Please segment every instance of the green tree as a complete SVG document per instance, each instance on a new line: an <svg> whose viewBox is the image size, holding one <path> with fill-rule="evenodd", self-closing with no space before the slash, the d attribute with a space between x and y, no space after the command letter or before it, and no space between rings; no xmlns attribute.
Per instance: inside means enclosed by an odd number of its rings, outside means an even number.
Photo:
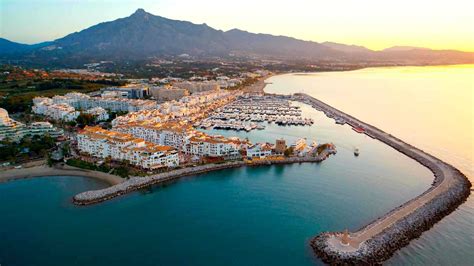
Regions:
<svg viewBox="0 0 474 266"><path fill-rule="evenodd" d="M290 148L285 149L284 154L285 157L291 157L289 156L293 155L294 151L293 147L288 147Z"/></svg>
<svg viewBox="0 0 474 266"><path fill-rule="evenodd" d="M82 113L77 117L76 121L77 125L81 128L85 128L83 127L88 126L94 125L95 121L95 117L93 115L84 113Z"/></svg>

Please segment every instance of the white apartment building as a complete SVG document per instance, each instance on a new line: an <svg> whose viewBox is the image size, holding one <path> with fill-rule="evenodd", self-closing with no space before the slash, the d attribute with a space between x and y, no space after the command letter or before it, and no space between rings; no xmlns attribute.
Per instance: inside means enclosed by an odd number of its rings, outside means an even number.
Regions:
<svg viewBox="0 0 474 266"><path fill-rule="evenodd" d="M100 107L94 107L96 108L92 108L85 111L86 114L90 114L94 116L95 116L96 121L105 121L109 119L109 115L107 111L104 109Z"/></svg>
<svg viewBox="0 0 474 266"><path fill-rule="evenodd" d="M37 97L33 99L34 105L31 109L34 113L47 116L55 120L72 121L76 119L80 114L80 112L76 111L74 107L66 103L61 103L55 104L51 99L42 97Z"/></svg>
<svg viewBox="0 0 474 266"><path fill-rule="evenodd" d="M248 147L247 148L247 156L249 159L254 158L264 158L268 156L272 155L272 145L268 143L257 143Z"/></svg>
<svg viewBox="0 0 474 266"><path fill-rule="evenodd" d="M53 126L51 123L47 122L34 122L30 124L27 127L26 135L35 136L41 136L47 134L54 138L60 137L60 136L64 135L64 131Z"/></svg>
<svg viewBox="0 0 474 266"><path fill-rule="evenodd" d="M242 143L239 141L229 140L229 139L213 137L205 135L192 137L185 143L183 147L183 151L188 154L195 155L202 157L234 157L239 156Z"/></svg>
<svg viewBox="0 0 474 266"><path fill-rule="evenodd" d="M10 118L7 111L4 109L0 108L0 140L7 139L14 141L18 141L27 136L33 136L37 135L40 136L48 134L52 137L58 137L63 135L63 130L58 129L48 122L35 122L28 125L21 123Z"/></svg>
<svg viewBox="0 0 474 266"><path fill-rule="evenodd" d="M132 164L147 169L156 169L164 167L175 167L179 165L179 159L177 151L173 147L153 144L141 139L136 138L129 134L105 130L99 127L85 127L77 136L78 147L80 151L88 154L94 157L103 158L110 158L119 161L128 161Z"/></svg>

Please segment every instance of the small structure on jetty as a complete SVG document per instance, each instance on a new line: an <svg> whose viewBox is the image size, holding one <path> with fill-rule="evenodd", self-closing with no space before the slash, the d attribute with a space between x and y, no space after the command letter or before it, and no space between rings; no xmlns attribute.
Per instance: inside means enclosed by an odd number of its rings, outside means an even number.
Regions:
<svg viewBox="0 0 474 266"><path fill-rule="evenodd" d="M350 241L348 230L347 228L342 235L341 240L342 241L340 241L342 245L347 246L350 244L349 240Z"/></svg>

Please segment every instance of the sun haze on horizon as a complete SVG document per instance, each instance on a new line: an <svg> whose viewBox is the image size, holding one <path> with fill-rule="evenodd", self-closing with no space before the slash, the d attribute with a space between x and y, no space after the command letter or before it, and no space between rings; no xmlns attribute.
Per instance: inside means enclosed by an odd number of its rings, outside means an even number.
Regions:
<svg viewBox="0 0 474 266"><path fill-rule="evenodd" d="M268 1L253 1L247 0L233 1L149 0L126 1L70 0L1 0L0 5L0 37L23 43L35 43L53 40L102 22L109 21L128 16L139 8L144 8L147 12L172 19L185 20L197 23L205 23L214 28L224 30L235 28L252 32L287 36L319 42L329 41L347 44L361 45L374 50L379 50L393 46L413 46L437 49L451 49L474 52L474 1L466 0L454 0L450 1L428 0L411 1L407 0L391 1L361 0L357 1L345 0L323 1L318 0Z"/></svg>

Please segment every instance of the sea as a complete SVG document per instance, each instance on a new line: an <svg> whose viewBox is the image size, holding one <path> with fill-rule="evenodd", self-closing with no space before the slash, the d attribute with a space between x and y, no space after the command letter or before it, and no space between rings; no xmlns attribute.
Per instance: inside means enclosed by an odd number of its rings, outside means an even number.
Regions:
<svg viewBox="0 0 474 266"><path fill-rule="evenodd" d="M306 138L308 142L335 143L338 153L319 163L307 163L279 166L249 167L218 171L189 177L129 194L97 205L79 207L72 204L71 199L75 194L86 190L104 188L106 184L87 178L62 176L19 180L0 184L0 265L263 265L322 265L309 246L310 239L322 231L354 231L429 188L433 179L432 173L418 163L376 140L355 132L347 125L342 126L306 105L295 103L303 109L303 116L313 118L315 122L312 126L281 126L266 124L266 129L247 132L212 130L206 132L227 136L238 136L256 142L264 141L273 142L278 138L284 138L290 144L300 138ZM279 75L268 80L267 92L288 93L305 92L438 156L458 167L467 174L472 173L472 118L473 68L469 66L410 68L409 67L368 69L346 72ZM472 246L474 235L474 200L471 196L467 202L407 247L400 250L387 264L396 265L472 265L474 261ZM424 115L427 121L420 125L416 122ZM361 151L357 158L353 153L356 147ZM448 119L445 123L446 111L455 122ZM444 139L444 133L454 135ZM396 98L397 92L406 96Z"/></svg>

